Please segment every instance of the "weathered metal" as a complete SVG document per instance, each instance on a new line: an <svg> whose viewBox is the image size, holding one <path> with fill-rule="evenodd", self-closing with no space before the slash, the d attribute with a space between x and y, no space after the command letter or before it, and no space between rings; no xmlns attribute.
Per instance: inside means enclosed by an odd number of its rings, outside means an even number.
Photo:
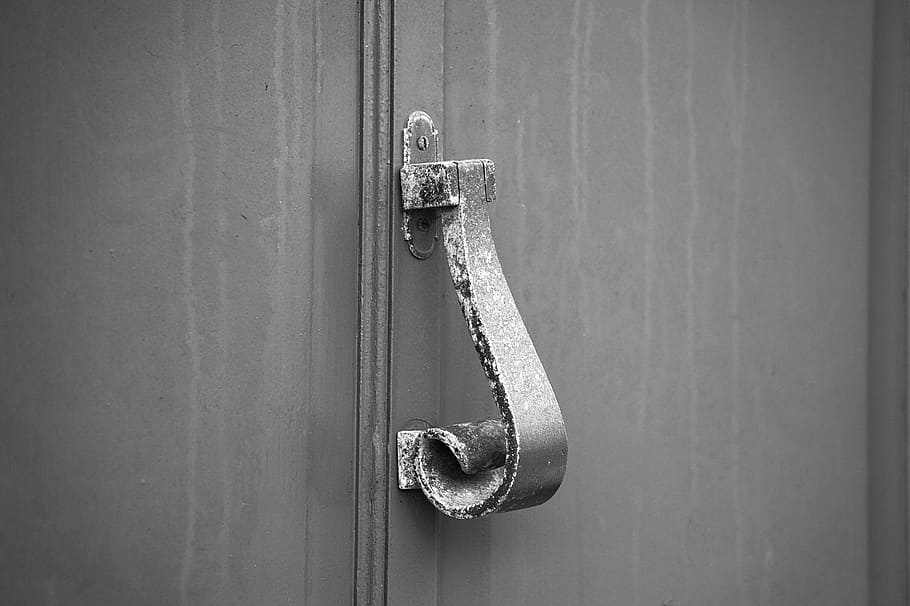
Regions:
<svg viewBox="0 0 910 606"><path fill-rule="evenodd" d="M398 432L400 489L419 488L441 512L456 518L470 518L542 504L559 488L566 469L567 439L562 415L550 384L506 282L493 241L487 205L495 196L494 164L489 160L467 160L404 165L401 171L403 209L438 209L449 269L460 304L501 418L419 431Z"/></svg>
<svg viewBox="0 0 910 606"><path fill-rule="evenodd" d="M412 163L425 163L439 160L439 141L438 132L430 116L423 112L417 111L410 115L404 132L403 147L403 163L406 167ZM428 204L423 206L405 209L402 219L402 230L410 252L417 259L427 259L434 252L438 238L437 214L426 208L434 205Z"/></svg>
<svg viewBox="0 0 910 606"><path fill-rule="evenodd" d="M507 428L499 419L490 419L476 422L457 424L441 428L432 428L425 430L405 430L397 432L398 468L398 482L400 490L420 489L416 462L421 437L425 435L429 438L440 442L447 447L464 474L472 475L505 465L508 448Z"/></svg>
<svg viewBox="0 0 910 606"><path fill-rule="evenodd" d="M457 165L453 162L433 162L404 165L401 170L402 206L405 211L409 211L454 206L458 204L457 198L452 195L453 188L457 188Z"/></svg>

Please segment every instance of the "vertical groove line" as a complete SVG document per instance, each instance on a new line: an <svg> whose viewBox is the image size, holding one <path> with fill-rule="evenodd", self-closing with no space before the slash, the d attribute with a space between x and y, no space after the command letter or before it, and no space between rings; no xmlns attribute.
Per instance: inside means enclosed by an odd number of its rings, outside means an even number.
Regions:
<svg viewBox="0 0 910 606"><path fill-rule="evenodd" d="M388 480L389 467L387 450L390 437L392 378L392 366L394 358L392 332L393 328L394 274L394 250L391 244L392 234L391 227L394 223L393 199L394 189L391 154L395 147L394 140L396 133L392 123L394 114L395 28L395 0L388 0L388 72L388 82L384 84L387 88L386 138L387 148L379 156L385 158L385 163L379 164L380 170L385 172L385 228L382 232L387 237L385 255L387 271L386 278L385 326L384 333L386 356L386 371L383 385L385 390L384 423L381 437L385 455L379 470L385 479L385 490L382 513L382 537L383 541L382 564L382 605L388 604L389 502L391 495ZM380 61L378 68L381 74L383 66Z"/></svg>
<svg viewBox="0 0 910 606"><path fill-rule="evenodd" d="M354 583L353 603L364 606L385 604L387 600L388 507L389 503L388 452L391 339L391 210L390 205L391 93L392 0L366 0L362 6L361 103L361 183L358 337L357 350L358 361L356 392L355 502L354 521L355 545L353 573Z"/></svg>
<svg viewBox="0 0 910 606"><path fill-rule="evenodd" d="M868 265L867 336L867 487L867 595L872 606L906 603L910 592L908 573L908 466L907 386L908 333L907 279L908 259L908 155L910 108L910 10L903 0L880 0L875 3L870 109Z"/></svg>

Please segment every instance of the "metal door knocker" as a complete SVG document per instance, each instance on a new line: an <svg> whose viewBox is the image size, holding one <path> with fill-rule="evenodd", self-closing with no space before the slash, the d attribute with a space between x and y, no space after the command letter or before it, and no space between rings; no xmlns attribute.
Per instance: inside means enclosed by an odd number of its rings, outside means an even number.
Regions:
<svg viewBox="0 0 910 606"><path fill-rule="evenodd" d="M435 245L437 219L442 227L442 238L450 272L460 304L501 418L416 430L400 431L397 435L399 489L421 489L430 502L446 515L464 519L540 505L557 491L566 471L567 438L563 419L557 400L506 282L493 241L487 206L495 197L494 165L491 160L438 161L438 135L429 116L419 111L412 114L404 131L404 163L400 172L405 238L417 258L428 258ZM419 218L423 240L416 245L413 228Z"/></svg>

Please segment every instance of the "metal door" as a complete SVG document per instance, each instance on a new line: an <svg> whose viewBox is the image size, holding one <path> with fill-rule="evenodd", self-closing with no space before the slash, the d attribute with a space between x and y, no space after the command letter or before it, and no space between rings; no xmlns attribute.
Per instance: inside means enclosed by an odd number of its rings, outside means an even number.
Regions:
<svg viewBox="0 0 910 606"><path fill-rule="evenodd" d="M5 2L0 12L2 55L2 301L0 485L0 602L7 604L240 604L343 603L351 601L357 336L361 15L356 3L212 2L85 3L81 2Z"/></svg>
<svg viewBox="0 0 910 606"><path fill-rule="evenodd" d="M906 5L901 2L777 2L543 1L185 2L130 3L6 2L0 10L0 176L0 276L0 602L12 604L634 604L905 604L906 594ZM445 158L493 158L499 194L491 209L494 238L516 301L562 407L569 436L569 470L557 495L540 507L463 522L440 515L419 492L397 490L394 435L414 419L443 424L490 417L494 407L440 253L417 261L402 240L398 178L404 122L418 108L436 118Z"/></svg>
<svg viewBox="0 0 910 606"><path fill-rule="evenodd" d="M904 603L906 570L905 398L905 306L898 293L906 277L906 198L903 184L873 200L870 226L870 124L880 133L903 132L899 84L907 79L899 44L907 10L901 3L881 3L874 36L872 3L577 2L395 2L391 137L395 143L410 111L422 108L437 119L445 158L491 158L496 162L497 198L490 213L504 271L563 409L569 436L569 473L554 498L541 507L465 522L429 512L422 495L390 489L386 596L389 604L755 604ZM396 235L392 242L391 435L416 416L436 425L487 418L494 410L442 260L414 260ZM875 158L905 158L906 138L872 139ZM907 171L889 159L891 187ZM867 361L871 380L888 379L867 395ZM885 283L883 295L869 298L869 285ZM879 80L872 112L872 64Z"/></svg>

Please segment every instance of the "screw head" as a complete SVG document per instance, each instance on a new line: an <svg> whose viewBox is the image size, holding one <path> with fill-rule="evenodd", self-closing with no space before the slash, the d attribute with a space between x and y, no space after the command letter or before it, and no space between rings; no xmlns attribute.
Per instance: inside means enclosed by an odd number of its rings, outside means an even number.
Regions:
<svg viewBox="0 0 910 606"><path fill-rule="evenodd" d="M416 142L417 147L420 151L424 151L428 148L429 142L427 136L421 135Z"/></svg>

